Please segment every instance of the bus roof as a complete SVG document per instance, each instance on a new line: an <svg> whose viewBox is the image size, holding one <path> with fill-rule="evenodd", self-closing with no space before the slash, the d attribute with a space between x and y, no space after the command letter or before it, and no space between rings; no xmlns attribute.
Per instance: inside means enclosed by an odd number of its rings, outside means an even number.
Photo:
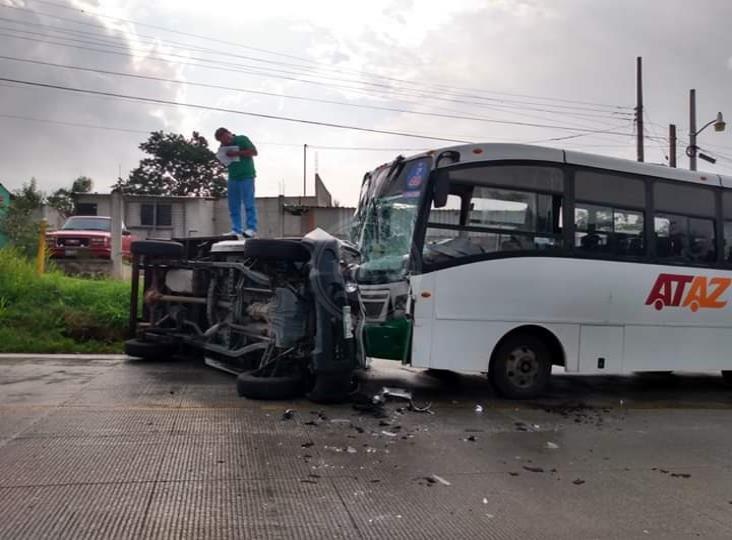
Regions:
<svg viewBox="0 0 732 540"><path fill-rule="evenodd" d="M415 156L428 155L437 155L445 150L455 151L460 154L460 163L512 160L528 160L572 164L608 170L675 180L700 184L732 188L732 177L709 172L693 171L605 156L547 147L519 144L495 143L477 143L440 148ZM443 166L450 166L450 162Z"/></svg>

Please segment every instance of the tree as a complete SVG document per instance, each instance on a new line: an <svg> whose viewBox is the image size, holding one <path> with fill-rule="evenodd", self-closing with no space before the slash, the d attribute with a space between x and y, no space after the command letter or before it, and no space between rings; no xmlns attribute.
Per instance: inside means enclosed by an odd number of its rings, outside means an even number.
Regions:
<svg viewBox="0 0 732 540"><path fill-rule="evenodd" d="M126 180L120 179L113 189L119 189L126 193L179 196L223 196L226 191L225 167L217 160L215 154L209 149L207 140L197 132L193 132L191 139L179 134L156 131L151 134L147 141L140 144L139 148L151 156L142 160L137 168L132 171Z"/></svg>
<svg viewBox="0 0 732 540"><path fill-rule="evenodd" d="M92 191L93 185L93 181L90 177L84 176L79 176L73 183L71 189L72 193L88 193Z"/></svg>
<svg viewBox="0 0 732 540"><path fill-rule="evenodd" d="M63 188L57 190L47 198L47 204L55 209L65 218L71 216L75 211L75 206L74 193L90 193L93 187L93 180L85 176L80 176L73 182L70 190Z"/></svg>
<svg viewBox="0 0 732 540"><path fill-rule="evenodd" d="M37 250L39 230L39 222L34 215L36 211L40 210L45 201L45 194L38 190L36 181L33 177L29 183L23 185L21 189L16 190L5 215L0 218L0 231L7 236L10 242L29 257L34 256Z"/></svg>

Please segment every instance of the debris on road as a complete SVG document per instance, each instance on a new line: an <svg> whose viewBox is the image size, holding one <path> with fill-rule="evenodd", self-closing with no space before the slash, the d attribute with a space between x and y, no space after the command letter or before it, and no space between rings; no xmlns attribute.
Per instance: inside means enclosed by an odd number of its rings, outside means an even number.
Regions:
<svg viewBox="0 0 732 540"><path fill-rule="evenodd" d="M577 485L581 485L585 483L585 481L581 479L578 478L573 481L573 484Z"/></svg>
<svg viewBox="0 0 732 540"><path fill-rule="evenodd" d="M542 473L545 472L543 468L539 467L527 466L523 466L524 469L530 472L538 473Z"/></svg>
<svg viewBox="0 0 732 540"><path fill-rule="evenodd" d="M396 433L384 430L382 430L381 433L389 437L396 437L399 435Z"/></svg>
<svg viewBox="0 0 732 540"><path fill-rule="evenodd" d="M435 474L433 474L432 477L434 480L446 486L450 486L452 484L443 478Z"/></svg>
<svg viewBox="0 0 732 540"><path fill-rule="evenodd" d="M559 449L559 445L558 445L555 443L551 442L547 442L545 446L546 446L547 449Z"/></svg>
<svg viewBox="0 0 732 540"><path fill-rule="evenodd" d="M477 413L482 413L484 409L483 408L481 405L477 404L475 407L474 411Z"/></svg>
<svg viewBox="0 0 732 540"><path fill-rule="evenodd" d="M470 442L476 442L477 440L477 438L475 436L471 435L464 439L463 440L463 441Z"/></svg>
<svg viewBox="0 0 732 540"><path fill-rule="evenodd" d="M282 415L282 419L283 421L287 420L291 420L294 416L295 411L292 409L287 409Z"/></svg>

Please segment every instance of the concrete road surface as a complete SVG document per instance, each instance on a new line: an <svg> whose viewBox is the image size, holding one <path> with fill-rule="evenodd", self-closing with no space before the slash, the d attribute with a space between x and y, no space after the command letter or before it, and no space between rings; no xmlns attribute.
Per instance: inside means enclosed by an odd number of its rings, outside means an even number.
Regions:
<svg viewBox="0 0 732 540"><path fill-rule="evenodd" d="M523 403L496 400L482 377L436 377L381 361L363 376L362 390L371 394L386 385L412 389L418 406L431 401L433 414L410 411L400 401L389 401L383 418L357 412L349 405L321 407L305 402L255 402L237 398L233 378L191 361L142 362L116 357L0 357L0 538L438 538L603 539L732 538L732 392L717 375L687 374L651 377L556 377L547 398ZM296 411L288 421L281 418L286 408Z"/></svg>

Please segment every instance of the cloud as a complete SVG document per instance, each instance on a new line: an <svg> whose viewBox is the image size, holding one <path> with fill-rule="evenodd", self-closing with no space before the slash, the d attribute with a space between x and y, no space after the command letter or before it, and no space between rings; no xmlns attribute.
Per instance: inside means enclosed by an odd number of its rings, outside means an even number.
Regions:
<svg viewBox="0 0 732 540"><path fill-rule="evenodd" d="M120 167L133 168L141 156L136 146L146 137L143 133L123 133L98 129L82 129L15 118L2 118L5 129L0 131L0 176L6 185L17 187L31 176L37 177L40 188L49 191L68 185L78 174L93 176L97 189L105 189L115 181ZM114 28L105 20L84 12L76 17L80 22L102 25L98 37L63 32L92 32L93 28L23 11L3 10L14 19L26 24L11 24L13 38L3 37L3 55L13 57L169 78L181 78L181 69L169 63L154 61L151 57L170 50L161 43L142 45L129 25ZM177 127L185 119L185 112L176 108L160 107L12 84L0 87L0 114L80 124L119 127L142 131ZM185 99L185 92L175 85L163 85L129 79L120 84L120 80L107 75L1 60L5 77L71 87L84 88L169 99ZM68 12L49 9L49 13L55 13L68 18ZM100 54L90 49L105 50L115 54Z"/></svg>

